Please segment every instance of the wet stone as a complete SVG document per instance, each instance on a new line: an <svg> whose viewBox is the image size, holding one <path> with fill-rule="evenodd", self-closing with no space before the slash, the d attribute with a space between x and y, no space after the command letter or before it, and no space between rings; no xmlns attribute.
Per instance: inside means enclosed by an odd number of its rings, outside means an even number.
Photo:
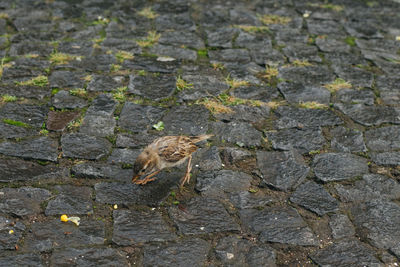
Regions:
<svg viewBox="0 0 400 267"><path fill-rule="evenodd" d="M161 36L159 40L159 44L174 45L179 47L184 46L190 48L199 49L203 49L205 46L204 42L199 36L194 33L185 31L172 31L168 32L164 32Z"/></svg>
<svg viewBox="0 0 400 267"><path fill-rule="evenodd" d="M252 123L256 125L261 125L265 122L267 117L268 117L271 109L267 106L250 106L241 104L236 106L230 107L233 112L225 113L220 113L214 114L214 117L219 120L226 122L231 121L241 121L248 122Z"/></svg>
<svg viewBox="0 0 400 267"><path fill-rule="evenodd" d="M361 104L353 104L355 105L347 104L343 104L339 103L334 105L337 108L355 121L365 126L377 126L384 123L389 123L400 124L400 109L392 107L382 106L368 106Z"/></svg>
<svg viewBox="0 0 400 267"><path fill-rule="evenodd" d="M53 161L57 161L58 153L58 141L54 139L47 137L41 137L30 140L25 140L18 142L6 142L0 143L0 153L9 156L21 157L27 159L33 159Z"/></svg>
<svg viewBox="0 0 400 267"><path fill-rule="evenodd" d="M354 67L337 66L333 68L335 72L339 77L357 87L367 87L371 89L374 78L373 79L373 74L367 71Z"/></svg>
<svg viewBox="0 0 400 267"><path fill-rule="evenodd" d="M35 129L13 125L3 122L0 121L0 138L7 138L5 139L14 138L20 138L38 135L39 133L39 129Z"/></svg>
<svg viewBox="0 0 400 267"><path fill-rule="evenodd" d="M324 104L328 104L330 101L330 95L331 95L329 91L323 87L319 86L305 86L300 83L289 83L285 82L278 85L279 90L284 96L287 101L293 103L309 102L314 101Z"/></svg>
<svg viewBox="0 0 400 267"><path fill-rule="evenodd" d="M338 152L363 152L367 151L364 141L362 133L360 131L339 126L331 130L332 139L331 144L332 149Z"/></svg>
<svg viewBox="0 0 400 267"><path fill-rule="evenodd" d="M290 62L292 62L296 60L314 62L322 62L322 60L319 56L318 54L318 50L315 46L311 46L306 44L298 43L300 44L290 44L286 46L283 50L284 54L289 58Z"/></svg>
<svg viewBox="0 0 400 267"><path fill-rule="evenodd" d="M279 129L292 128L298 127L301 128L306 127L329 126L343 124L342 120L331 111L323 109L310 109L289 107L285 106L282 106L277 108L275 112L278 118L276 124Z"/></svg>
<svg viewBox="0 0 400 267"><path fill-rule="evenodd" d="M182 79L191 84L192 84L193 88L183 90L179 93L179 97L185 100L196 100L202 97L205 97L211 95L217 96L230 87L221 79L216 76L206 75L188 74L182 76Z"/></svg>
<svg viewBox="0 0 400 267"><path fill-rule="evenodd" d="M280 190L287 191L293 189L304 181L309 171L309 167L305 163L301 155L300 155L295 151L279 152L257 151L257 164L263 175L263 183L270 185Z"/></svg>
<svg viewBox="0 0 400 267"><path fill-rule="evenodd" d="M358 55L354 53L334 52L330 53L327 53L324 55L326 60L327 60L332 63L332 66L353 65L368 65L367 61L361 56Z"/></svg>
<svg viewBox="0 0 400 267"><path fill-rule="evenodd" d="M43 74L42 72L31 68L32 67L22 67L24 66L19 67L13 66L14 67L4 68L3 73L1 79L3 83L9 84L13 84L17 81L26 81Z"/></svg>
<svg viewBox="0 0 400 267"><path fill-rule="evenodd" d="M219 138L222 142L225 141L229 143L235 144L241 147L245 147L260 146L261 144L261 140L262 136L261 132L257 131L251 124L243 122L232 122L228 123L220 122L214 122L212 128L213 126L213 132L217 138Z"/></svg>
<svg viewBox="0 0 400 267"><path fill-rule="evenodd" d="M246 191L249 189L252 178L251 176L245 173L241 172L237 172L229 170L222 170L218 171L212 171L202 172L197 175L197 181L195 189L201 192L201 194L205 196L222 197L224 196L224 193L229 193L242 191Z"/></svg>
<svg viewBox="0 0 400 267"><path fill-rule="evenodd" d="M257 245L245 239L235 236L228 236L219 240L215 248L215 252L218 260L225 266L275 266L276 256L274 250L270 247L266 245Z"/></svg>
<svg viewBox="0 0 400 267"><path fill-rule="evenodd" d="M93 76L90 82L88 83L87 88L88 91L101 92L107 91L108 92L115 90L117 88L122 87L124 79L124 77L120 76L113 76L97 75L93 75Z"/></svg>
<svg viewBox="0 0 400 267"><path fill-rule="evenodd" d="M45 122L45 118L49 107L45 106L27 105L23 104L7 103L0 110L0 119L10 119L16 121L22 122L36 128L40 128L43 124Z"/></svg>
<svg viewBox="0 0 400 267"><path fill-rule="evenodd" d="M161 118L166 109L157 107L140 105L130 102L126 102L121 112L120 117L118 121L118 126L124 129L135 132L143 132L151 128L153 124L157 123Z"/></svg>
<svg viewBox="0 0 400 267"><path fill-rule="evenodd" d="M230 194L230 200L233 205L238 209L252 209L263 208L274 202L273 198L260 193L255 194L247 191L241 191L243 192L238 192Z"/></svg>
<svg viewBox="0 0 400 267"><path fill-rule="evenodd" d="M384 152L380 153L370 153L371 158L376 164L386 166L395 166L400 165L400 152Z"/></svg>
<svg viewBox="0 0 400 267"><path fill-rule="evenodd" d="M154 135L146 134L147 133L137 134L130 134L124 133L122 134L117 134L116 145L117 147L140 148L145 146L150 143L155 139Z"/></svg>
<svg viewBox="0 0 400 267"><path fill-rule="evenodd" d="M110 71L111 67L113 64L117 64L117 61L114 55L102 54L98 54L100 55L91 55L93 56L83 58L81 62L78 61L77 66L77 67L82 68L87 71L93 72L96 71Z"/></svg>
<svg viewBox="0 0 400 267"><path fill-rule="evenodd" d="M308 30L310 34L319 35L321 35L344 36L344 32L341 25L335 21L333 20L307 20L307 24Z"/></svg>
<svg viewBox="0 0 400 267"><path fill-rule="evenodd" d="M400 149L400 126L389 126L385 127L379 128L369 130L365 132L366 145L370 150L375 151L388 151Z"/></svg>
<svg viewBox="0 0 400 267"><path fill-rule="evenodd" d="M225 147L220 153L222 161L226 165L234 166L240 169L244 169L244 166L248 166L255 167L253 155L247 150L237 148L229 147Z"/></svg>
<svg viewBox="0 0 400 267"><path fill-rule="evenodd" d="M298 150L302 154L307 153L311 151L317 151L321 149L325 145L326 141L323 135L320 127L315 128L301 129L295 129L297 128L281 130L277 132L266 132L267 139L271 142L273 148L280 150L290 150L294 149Z"/></svg>
<svg viewBox="0 0 400 267"><path fill-rule="evenodd" d="M342 185L341 184L335 185L335 188L342 201L347 202L363 202L368 201L372 199L379 198L394 200L400 197L400 185L394 180L388 177L382 175L374 174L364 174L361 180L357 180L352 186Z"/></svg>
<svg viewBox="0 0 400 267"><path fill-rule="evenodd" d="M212 50L208 51L208 54L211 62L234 62L238 64L242 63L241 64L250 62L250 55L247 49L224 49L222 50Z"/></svg>
<svg viewBox="0 0 400 267"><path fill-rule="evenodd" d="M81 55L91 55L92 53L93 48L93 44L92 42L78 41L74 41L72 42L60 42L57 49L59 52L64 53L80 56Z"/></svg>
<svg viewBox="0 0 400 267"><path fill-rule="evenodd" d="M161 119L164 123L165 127L164 131L170 135L177 135L181 134L192 135L196 135L205 134L208 129L208 120L210 116L210 111L201 105L194 105L188 106L182 105L180 106L176 106L170 109L169 112Z"/></svg>
<svg viewBox="0 0 400 267"><path fill-rule="evenodd" d="M373 38L383 38L383 36L375 26L377 24L373 22L361 21L355 21L349 20L344 26L347 32L352 36L359 38L368 38L366 39Z"/></svg>
<svg viewBox="0 0 400 267"><path fill-rule="evenodd" d="M113 164L134 164L135 160L140 153L142 151L138 150L134 150L127 148L122 149L120 148L115 148L110 156L107 160L108 163Z"/></svg>
<svg viewBox="0 0 400 267"><path fill-rule="evenodd" d="M28 85L24 86L18 85L15 86L10 84L4 85L0 84L0 94L3 95L7 94L19 97L35 99L42 100L46 97L50 97L51 93L46 87L41 87Z"/></svg>
<svg viewBox="0 0 400 267"><path fill-rule="evenodd" d="M376 78L376 86L380 92L380 96L385 104L392 105L396 105L399 103L400 99L400 79L398 78L387 76L380 76Z"/></svg>
<svg viewBox="0 0 400 267"><path fill-rule="evenodd" d="M177 237L170 229L170 228L163 219L160 213L156 211L152 211L148 210L144 211L126 210L114 210L113 213L114 223L114 227L112 241L118 245L126 246L155 241L159 242L166 241L170 241L176 239Z"/></svg>
<svg viewBox="0 0 400 267"><path fill-rule="evenodd" d="M341 52L346 53L350 52L350 46L344 42L336 39L326 38L316 38L316 44L321 51L330 53L333 52Z"/></svg>
<svg viewBox="0 0 400 267"><path fill-rule="evenodd" d="M267 86L257 86L251 85L249 86L243 86L235 89L232 93L235 97L246 99L258 100L266 102L272 101L270 100L278 96L278 91L274 88Z"/></svg>
<svg viewBox="0 0 400 267"><path fill-rule="evenodd" d="M82 74L78 72L64 71L53 71L49 78L50 87L53 88L83 88L85 82Z"/></svg>
<svg viewBox="0 0 400 267"><path fill-rule="evenodd" d="M113 248L83 248L78 249L72 248L66 248L68 249L58 250L53 252L50 259L50 266L65 266L69 265L78 266L129 266L125 254Z"/></svg>
<svg viewBox="0 0 400 267"><path fill-rule="evenodd" d="M336 93L336 96L339 101L343 103L352 104L358 104L373 105L374 103L375 96L372 90L358 90L346 89L342 89Z"/></svg>
<svg viewBox="0 0 400 267"><path fill-rule="evenodd" d="M338 181L351 179L355 177L363 175L369 171L366 159L352 154L346 153L325 153L323 154L319 154L314 157L313 165L314 173L318 179L324 182Z"/></svg>
<svg viewBox="0 0 400 267"><path fill-rule="evenodd" d="M68 222L69 223L62 222L57 218L49 221L41 222L36 222L31 225L31 230L25 238L23 250L26 251L36 251L41 252L46 251L50 251L57 248L68 248L81 247L87 245L100 245L104 244L105 238L105 234L104 223L100 221L90 221L86 219L81 219L79 227L77 227L74 223Z"/></svg>
<svg viewBox="0 0 400 267"><path fill-rule="evenodd" d="M335 239L339 239L347 237L347 238L351 237L355 235L355 229L347 215L341 214L335 214L330 217L329 227L331 228L332 233L332 237Z"/></svg>
<svg viewBox="0 0 400 267"><path fill-rule="evenodd" d="M156 180L145 186L140 186L131 183L131 179L134 174L130 168L130 176L124 182L126 183L99 183L95 185L96 199L97 202L109 204L123 204L127 205L134 204L142 205L157 206L168 197L172 189L176 187L184 174L183 172L162 172L156 176ZM116 179L118 177L111 177L112 179Z"/></svg>
<svg viewBox="0 0 400 267"><path fill-rule="evenodd" d="M175 90L176 86L176 77L171 75L160 74L158 75L148 74L144 76L140 75L130 75L130 79L128 87L128 92L132 94L138 95L144 97L154 100L159 100L171 96Z"/></svg>
<svg viewBox="0 0 400 267"><path fill-rule="evenodd" d="M170 57L174 59L185 60L194 61L197 59L197 55L196 51L189 49L178 47L171 46L167 45L163 45L157 44L150 49L150 52L159 56L164 57Z"/></svg>
<svg viewBox="0 0 400 267"><path fill-rule="evenodd" d="M101 179L114 179L119 181L128 182L132 178L133 174L133 169L123 169L117 165L103 164L88 162L89 163L75 164L71 169L71 173L77 178Z"/></svg>
<svg viewBox="0 0 400 267"><path fill-rule="evenodd" d="M57 131L63 131L68 124L70 122L77 118L80 114L80 112L78 111L49 111L46 126L48 130Z"/></svg>
<svg viewBox="0 0 400 267"><path fill-rule="evenodd" d="M333 73L325 66L309 66L305 67L290 67L280 68L279 71L278 78L285 79L283 80L299 83L306 85L311 85L318 86L324 84L330 83L335 80Z"/></svg>
<svg viewBox="0 0 400 267"><path fill-rule="evenodd" d="M219 148L215 146L211 146L210 148L200 148L196 154L197 155L194 161L193 165L197 168L197 167L202 171L220 170L221 169L223 164L222 163L219 153Z"/></svg>
<svg viewBox="0 0 400 267"><path fill-rule="evenodd" d="M311 181L309 181L297 187L296 191L291 195L290 200L291 201L305 208L314 212L320 216L323 216L324 214L337 211L339 207L338 201L334 198L325 190L323 186Z"/></svg>
<svg viewBox="0 0 400 267"><path fill-rule="evenodd" d="M261 242L267 242L305 246L316 246L319 244L318 240L296 210L290 207L267 207L262 210L248 209L240 210L240 218L244 225L252 232L258 235Z"/></svg>
<svg viewBox="0 0 400 267"><path fill-rule="evenodd" d="M46 208L45 212L46 216L68 214L85 215L92 214L93 210L91 198L91 194L92 190L88 187L82 187L66 185L56 186L53 188L59 192L59 193L54 199L50 200Z"/></svg>
<svg viewBox="0 0 400 267"><path fill-rule="evenodd" d="M368 202L357 205L352 208L351 213L354 218L353 222L355 226L360 233L361 237L370 241L373 246L380 248L389 249L397 247L400 236L400 225L397 223L400 219L400 208L396 203L380 199L375 199Z"/></svg>
<svg viewBox="0 0 400 267"><path fill-rule="evenodd" d="M231 48L232 48L232 41L235 35L236 33L237 35L238 30L234 28L219 28L221 29L216 29L215 31L211 31L211 30L207 31L207 38L208 46L212 47Z"/></svg>
<svg viewBox="0 0 400 267"><path fill-rule="evenodd" d="M366 246L356 239L349 239L340 241L315 252L310 255L311 259L320 266L349 266L353 265L358 266L385 266L374 256L375 252Z"/></svg>
<svg viewBox="0 0 400 267"><path fill-rule="evenodd" d="M108 50L109 49L113 50L114 51L127 51L133 54L138 54L142 53L142 48L139 46L137 44L134 40L129 40L117 38L109 37L107 37L101 44L101 46Z"/></svg>
<svg viewBox="0 0 400 267"><path fill-rule="evenodd" d="M69 91L61 90L53 96L52 101L52 105L56 108L61 109L65 109L65 108L69 109L82 108L86 106L87 106L87 101L79 97L71 95Z"/></svg>
<svg viewBox="0 0 400 267"><path fill-rule="evenodd" d="M167 14L158 16L155 20L155 23L157 31L163 31L171 29L172 30L178 30L193 31L196 29L196 25L194 23L191 19L189 13L184 13L180 14Z"/></svg>
<svg viewBox="0 0 400 267"><path fill-rule="evenodd" d="M201 239L196 238L192 240L185 240L174 243L162 244L156 244L146 245L144 248L143 262L143 266L147 266L151 267L156 266L167 266L172 263L177 266L189 266L198 267L206 265L207 257L208 253L211 247L209 243Z"/></svg>
<svg viewBox="0 0 400 267"><path fill-rule="evenodd" d="M144 70L150 72L169 73L173 73L176 71L180 64L176 61L171 61L165 62L157 61L157 58L153 57L136 56L133 60L125 60L123 64L122 63L123 68L135 70Z"/></svg>
<svg viewBox="0 0 400 267"><path fill-rule="evenodd" d="M180 234L187 235L192 235L212 233L222 232L239 231L240 229L239 225L230 217L221 203L217 200L210 198L205 198L197 197L191 199L188 203L184 204L182 208L174 207L170 207L169 212L170 216L177 226Z"/></svg>
<svg viewBox="0 0 400 267"><path fill-rule="evenodd" d="M3 267L10 266L33 266L40 267L45 266L41 258L40 254L17 254L13 255L0 257L0 266L5 266Z"/></svg>
<svg viewBox="0 0 400 267"><path fill-rule="evenodd" d="M94 136L90 136L85 134L79 133L72 133L70 134L66 134L61 137L61 142L63 154L64 157L78 158L85 159L99 159L105 156L110 152L111 148L111 143L107 140L103 138Z"/></svg>
<svg viewBox="0 0 400 267"><path fill-rule="evenodd" d="M23 42L15 43L11 44L11 46L9 52L10 56L20 56L29 54L33 54L38 55L42 57L48 57L51 53L53 51L53 47L50 44L42 42L30 41L21 41Z"/></svg>
<svg viewBox="0 0 400 267"><path fill-rule="evenodd" d="M116 121L114 117L110 117L93 115L86 115L83 120L82 124L80 127L80 132L83 133L94 136L103 137L109 136L114 134L114 129L116 125Z"/></svg>

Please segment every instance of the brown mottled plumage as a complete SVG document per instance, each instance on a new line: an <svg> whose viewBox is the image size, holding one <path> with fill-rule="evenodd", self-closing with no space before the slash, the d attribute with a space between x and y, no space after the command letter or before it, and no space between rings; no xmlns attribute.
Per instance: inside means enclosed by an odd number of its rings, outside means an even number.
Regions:
<svg viewBox="0 0 400 267"><path fill-rule="evenodd" d="M192 153L196 151L198 147L195 144L203 140L209 139L212 135L202 135L198 136L165 136L157 139L147 146L137 158L134 164L134 175L131 182L142 185L156 179L151 177L159 173L162 169L179 165L183 163L187 158L188 160L187 170L184 177L182 178L180 186L182 187L185 182L189 184L190 177ZM138 178L143 175L148 175L142 180L138 180Z"/></svg>

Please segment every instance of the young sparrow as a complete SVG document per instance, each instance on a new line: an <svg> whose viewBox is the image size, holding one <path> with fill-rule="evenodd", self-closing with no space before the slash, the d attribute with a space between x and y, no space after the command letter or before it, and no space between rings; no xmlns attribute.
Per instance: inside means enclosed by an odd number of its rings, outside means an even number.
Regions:
<svg viewBox="0 0 400 267"><path fill-rule="evenodd" d="M179 165L183 163L187 159L189 159L185 175L182 179L180 184L181 188L186 182L189 183L190 177L192 153L196 151L199 148L194 144L207 139L214 135L200 135L198 136L165 136L155 140L145 148L137 158L134 164L133 171L134 169L134 175L131 182L138 184L143 185L155 179L154 175L158 174L162 169ZM147 175L144 179L140 180L137 179L143 175Z"/></svg>

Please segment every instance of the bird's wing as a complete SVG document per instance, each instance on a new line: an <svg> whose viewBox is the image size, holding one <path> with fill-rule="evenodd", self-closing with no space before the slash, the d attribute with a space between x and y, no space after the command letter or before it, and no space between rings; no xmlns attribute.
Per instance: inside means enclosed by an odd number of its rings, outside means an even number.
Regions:
<svg viewBox="0 0 400 267"><path fill-rule="evenodd" d="M197 146L193 143L189 137L183 136L166 136L160 140L158 154L166 160L170 162L176 162L188 156L192 153L197 150Z"/></svg>

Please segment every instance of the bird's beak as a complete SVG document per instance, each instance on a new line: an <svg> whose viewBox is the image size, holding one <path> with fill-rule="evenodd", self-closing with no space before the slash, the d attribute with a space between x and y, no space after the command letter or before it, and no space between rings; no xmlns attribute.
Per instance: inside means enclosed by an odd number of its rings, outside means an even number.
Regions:
<svg viewBox="0 0 400 267"><path fill-rule="evenodd" d="M141 176L139 175L134 175L132 179L132 183L133 183Z"/></svg>

